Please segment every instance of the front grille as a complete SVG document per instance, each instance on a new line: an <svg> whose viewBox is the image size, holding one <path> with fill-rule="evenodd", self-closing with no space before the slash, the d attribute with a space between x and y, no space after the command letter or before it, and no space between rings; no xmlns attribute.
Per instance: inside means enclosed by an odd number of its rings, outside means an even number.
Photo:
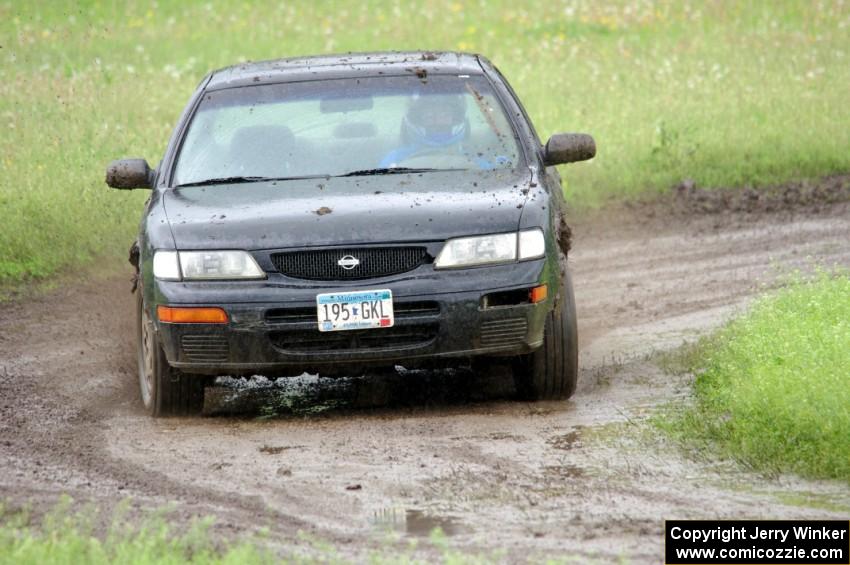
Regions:
<svg viewBox="0 0 850 565"><path fill-rule="evenodd" d="M527 321L524 317L515 319L495 320L484 322L481 327L481 345L484 347L505 346L514 345L522 342L526 339L527 329Z"/></svg>
<svg viewBox="0 0 850 565"><path fill-rule="evenodd" d="M274 346L283 351L295 353L311 353L348 350L355 351L425 345L436 338L439 326L435 321L429 323L395 326L390 328L328 332L320 332L316 330L290 330L269 332L269 336Z"/></svg>
<svg viewBox="0 0 850 565"><path fill-rule="evenodd" d="M305 323L317 323L317 311L316 306L301 307L279 308L267 310L265 316L267 323L272 324ZM411 302L397 302L393 303L394 316L396 320L414 317L434 317L439 315L440 311L439 303L435 301L413 301Z"/></svg>
<svg viewBox="0 0 850 565"><path fill-rule="evenodd" d="M352 280L382 277L406 272L414 269L426 261L427 257L426 247L372 247L370 248L340 248L317 250L310 250L276 253L271 255L272 262L278 271L286 276L303 279L327 281L334 280ZM360 263L349 269L344 268L338 264L344 258L354 258Z"/></svg>
<svg viewBox="0 0 850 565"><path fill-rule="evenodd" d="M181 345L185 357L187 361L208 362L226 362L229 358L229 344L225 336L198 334L196 335L183 335L181 338Z"/></svg>

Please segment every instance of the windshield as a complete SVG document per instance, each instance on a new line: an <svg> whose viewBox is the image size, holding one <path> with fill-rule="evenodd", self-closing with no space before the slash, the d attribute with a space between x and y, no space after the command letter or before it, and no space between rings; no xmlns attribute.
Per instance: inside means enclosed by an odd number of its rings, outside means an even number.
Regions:
<svg viewBox="0 0 850 565"><path fill-rule="evenodd" d="M513 130L488 81L483 76L430 75L422 78L414 76L355 78L250 86L207 92L192 121L178 157L174 185L352 174L383 174L403 171L501 169L518 167L520 154Z"/></svg>

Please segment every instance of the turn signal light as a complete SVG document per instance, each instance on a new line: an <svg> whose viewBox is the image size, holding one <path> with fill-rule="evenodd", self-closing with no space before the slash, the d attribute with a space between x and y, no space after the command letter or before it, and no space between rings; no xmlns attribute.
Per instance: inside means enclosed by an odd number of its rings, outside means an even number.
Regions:
<svg viewBox="0 0 850 565"><path fill-rule="evenodd" d="M214 307L170 307L161 305L157 307L157 314L160 322L175 323L200 323L223 324L228 322L228 317L226 312L222 308Z"/></svg>
<svg viewBox="0 0 850 565"><path fill-rule="evenodd" d="M548 289L546 284L531 288L529 292L529 301L532 303L538 303L543 301L547 298L548 294Z"/></svg>

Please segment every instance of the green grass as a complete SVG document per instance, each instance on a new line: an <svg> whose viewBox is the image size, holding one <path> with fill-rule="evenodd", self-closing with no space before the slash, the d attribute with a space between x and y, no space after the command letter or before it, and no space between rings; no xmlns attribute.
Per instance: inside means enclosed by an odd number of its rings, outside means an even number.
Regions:
<svg viewBox="0 0 850 565"><path fill-rule="evenodd" d="M850 7L841 2L625 0L604 3L575 0L457 2L445 0L422 3L382 0L365 0L359 3L222 1L190 3L162 0L155 2L7 2L0 4L0 196L0 283L45 276L104 254L112 258L125 251L136 228L145 194L108 191L103 182L105 164L114 157L143 156L156 165L181 110L199 79L209 70L243 60L353 50L422 48L477 51L487 54L511 80L544 138L556 131L589 131L596 136L600 154L594 161L567 167L568 195L582 206L663 189L686 177L704 186L725 187L756 185L850 170L850 104Z"/></svg>
<svg viewBox="0 0 850 565"><path fill-rule="evenodd" d="M813 281L795 281L787 288L759 299L748 313L682 356L689 369L697 373L694 405L677 414L665 416L660 424L693 446L708 447L754 468L771 472L793 472L805 476L850 481L850 366L850 276L845 272L838 275L819 274Z"/></svg>
<svg viewBox="0 0 850 565"><path fill-rule="evenodd" d="M26 511L6 512L0 503L0 564L37 565L83 563L92 564L124 563L128 565L185 563L202 564L256 564L277 562L269 551L252 542L229 543L224 541L214 542L210 533L211 519L196 520L183 533L177 533L161 515L148 517L139 524L132 524L118 516L108 526L105 531L97 532L98 521L97 512L90 510L71 512L72 501L66 498L36 526L30 525L30 515Z"/></svg>
<svg viewBox="0 0 850 565"><path fill-rule="evenodd" d="M389 538L372 543L367 538L356 556L329 543L298 533L296 539L275 539L267 533L235 539L227 539L215 535L213 517L199 518L179 527L169 520L167 511L137 513L130 517L130 501L126 500L119 504L113 516L105 518L94 506L81 507L65 495L53 509L40 520L35 520L27 510L10 510L0 501L0 565L106 564L119 563L126 565L172 564L223 565L254 565L293 563L304 565L366 563L374 565L406 564L415 565L437 562L453 565L481 565L504 561L504 551L490 551L483 555L453 548L446 537L437 529L425 540ZM537 562L545 562L553 565L575 561L565 558L551 559L533 558Z"/></svg>

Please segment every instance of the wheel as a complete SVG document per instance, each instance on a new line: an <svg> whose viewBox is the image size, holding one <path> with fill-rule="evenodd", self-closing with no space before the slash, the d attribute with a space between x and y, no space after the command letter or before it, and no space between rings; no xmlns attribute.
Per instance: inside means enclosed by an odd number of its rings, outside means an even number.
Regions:
<svg viewBox="0 0 850 565"><path fill-rule="evenodd" d="M200 413L203 407L205 378L198 375L188 375L170 366L163 350L157 339L153 324L147 309L143 304L142 293L139 289L137 305L138 367L141 398L145 409L153 416L157 417L173 415L190 415Z"/></svg>
<svg viewBox="0 0 850 565"><path fill-rule="evenodd" d="M513 372L516 389L519 397L526 400L553 400L566 399L572 396L576 389L578 373L578 353L576 315L573 289L569 271L564 262L562 287L555 306L546 317L543 345L531 354L520 356L513 364Z"/></svg>

